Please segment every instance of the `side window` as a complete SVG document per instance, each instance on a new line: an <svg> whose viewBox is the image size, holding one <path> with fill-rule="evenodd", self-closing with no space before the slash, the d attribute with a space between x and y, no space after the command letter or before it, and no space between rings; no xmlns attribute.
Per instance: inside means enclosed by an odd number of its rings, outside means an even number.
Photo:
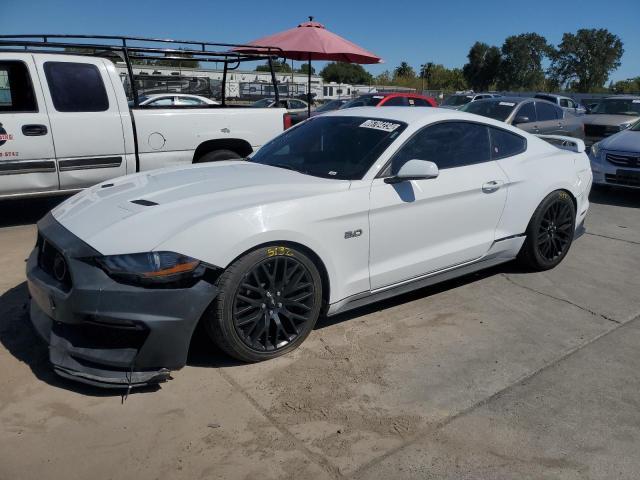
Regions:
<svg viewBox="0 0 640 480"><path fill-rule="evenodd" d="M516 115L520 117L527 117L529 122L533 122L537 121L536 111L534 107L534 102L528 102L521 106Z"/></svg>
<svg viewBox="0 0 640 480"><path fill-rule="evenodd" d="M497 128L489 127L491 142L491 157L495 160L519 154L526 150L526 139L516 134Z"/></svg>
<svg viewBox="0 0 640 480"><path fill-rule="evenodd" d="M31 79L26 65L21 61L2 61L0 64L0 112L11 113L37 112L38 110Z"/></svg>
<svg viewBox="0 0 640 480"><path fill-rule="evenodd" d="M415 106L424 107L431 107L431 104L427 101L423 99L419 98L414 98Z"/></svg>
<svg viewBox="0 0 640 480"><path fill-rule="evenodd" d="M540 102L536 102L536 108L537 116L539 121L547 121L559 119L556 112L556 107L547 103Z"/></svg>
<svg viewBox="0 0 640 480"><path fill-rule="evenodd" d="M556 113L556 117L559 119L563 119L565 116L565 112L563 109L556 106L554 106L555 111Z"/></svg>
<svg viewBox="0 0 640 480"><path fill-rule="evenodd" d="M567 106L570 108L576 108L576 103L572 100L567 100Z"/></svg>
<svg viewBox="0 0 640 480"><path fill-rule="evenodd" d="M195 98L185 97L177 97L176 105L202 105L205 103L200 100Z"/></svg>
<svg viewBox="0 0 640 480"><path fill-rule="evenodd" d="M380 106L407 106L407 104L406 97L392 97L383 102L384 103Z"/></svg>
<svg viewBox="0 0 640 480"><path fill-rule="evenodd" d="M567 99L560 99L559 103L561 107L569 108L567 107L571 106L569 104L569 100Z"/></svg>
<svg viewBox="0 0 640 480"><path fill-rule="evenodd" d="M55 109L60 112L93 112L106 111L109 107L107 94L99 70L95 65L83 63L63 62L45 62L44 69L47 81Z"/></svg>
<svg viewBox="0 0 640 480"><path fill-rule="evenodd" d="M173 97L162 97L148 103L148 105L154 106L170 106L174 105Z"/></svg>
<svg viewBox="0 0 640 480"><path fill-rule="evenodd" d="M394 156L391 163L391 174L395 175L406 162L412 159L418 159L432 161L441 169L445 169L480 163L490 160L490 145L488 128L483 125L466 122L444 122L431 126L425 127L406 142Z"/></svg>

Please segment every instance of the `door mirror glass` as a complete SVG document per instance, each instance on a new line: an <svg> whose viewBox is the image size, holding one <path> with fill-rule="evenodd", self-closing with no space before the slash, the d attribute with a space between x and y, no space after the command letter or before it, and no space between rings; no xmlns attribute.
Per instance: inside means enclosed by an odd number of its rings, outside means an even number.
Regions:
<svg viewBox="0 0 640 480"><path fill-rule="evenodd" d="M437 166L434 162L417 159L413 159L408 161L401 166L398 172L395 176L385 178L385 183L398 183L403 181L429 179L436 178L439 174L439 170Z"/></svg>
<svg viewBox="0 0 640 480"><path fill-rule="evenodd" d="M530 118L528 116L520 115L518 116L516 116L512 123L514 124L512 125L516 125L524 123L528 123L530 122Z"/></svg>

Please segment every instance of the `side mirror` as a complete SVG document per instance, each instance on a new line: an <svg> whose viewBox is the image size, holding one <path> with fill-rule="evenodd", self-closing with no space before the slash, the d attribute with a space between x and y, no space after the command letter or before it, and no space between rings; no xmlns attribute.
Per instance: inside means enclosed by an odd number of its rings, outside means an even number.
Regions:
<svg viewBox="0 0 640 480"><path fill-rule="evenodd" d="M530 121L529 117L525 116L516 116L512 123L514 125L525 123L529 123Z"/></svg>
<svg viewBox="0 0 640 480"><path fill-rule="evenodd" d="M395 176L385 178L384 181L390 184L411 180L419 180L436 178L439 174L439 170L437 166L434 162L417 159L413 159L408 161L403 165Z"/></svg>

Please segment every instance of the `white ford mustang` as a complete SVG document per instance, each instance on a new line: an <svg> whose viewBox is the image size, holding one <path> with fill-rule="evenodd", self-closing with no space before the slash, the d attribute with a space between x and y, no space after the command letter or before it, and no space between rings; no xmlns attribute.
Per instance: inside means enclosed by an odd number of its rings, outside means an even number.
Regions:
<svg viewBox="0 0 640 480"><path fill-rule="evenodd" d="M171 370L184 366L194 328L201 321L217 346L242 361L259 361L287 353L301 344L321 314L331 315L387 297L514 259L537 271L554 267L564 258L587 213L592 176L584 145L579 140L554 138L561 143L574 142L571 150L561 149L523 131L497 121L452 110L390 107L341 110L313 118L277 136L247 161L230 161L140 173L97 185L67 200L39 223L38 242L27 265L33 324L50 345L50 361L59 374L89 383L109 386L142 385L165 380Z"/></svg>

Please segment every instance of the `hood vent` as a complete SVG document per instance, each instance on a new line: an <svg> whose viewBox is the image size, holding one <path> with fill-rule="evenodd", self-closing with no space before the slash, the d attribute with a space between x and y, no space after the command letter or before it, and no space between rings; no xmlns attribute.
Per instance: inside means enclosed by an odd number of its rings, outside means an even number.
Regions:
<svg viewBox="0 0 640 480"><path fill-rule="evenodd" d="M132 203L144 206L154 206L159 204L157 203L149 200L143 199L136 199L138 200L133 200L129 203Z"/></svg>

